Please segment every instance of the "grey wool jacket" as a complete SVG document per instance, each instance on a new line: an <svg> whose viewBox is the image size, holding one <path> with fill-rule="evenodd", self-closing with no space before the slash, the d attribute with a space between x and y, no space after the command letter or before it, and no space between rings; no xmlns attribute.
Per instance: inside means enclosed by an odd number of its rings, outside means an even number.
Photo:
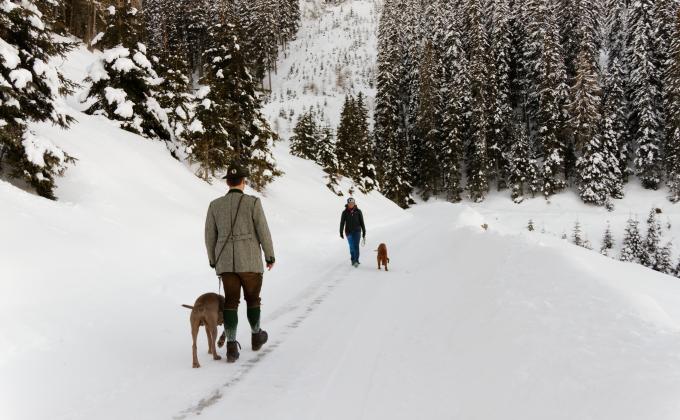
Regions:
<svg viewBox="0 0 680 420"><path fill-rule="evenodd" d="M205 229L205 241L210 265L215 267L217 274L232 272L241 273L249 272L260 273L264 271L262 256L263 251L267 262L274 262L274 252L272 239L266 218L259 198L245 194L239 190L232 189L226 195L211 202L207 214ZM231 234L232 220L234 225L233 234ZM240 199L240 209L236 215Z"/></svg>

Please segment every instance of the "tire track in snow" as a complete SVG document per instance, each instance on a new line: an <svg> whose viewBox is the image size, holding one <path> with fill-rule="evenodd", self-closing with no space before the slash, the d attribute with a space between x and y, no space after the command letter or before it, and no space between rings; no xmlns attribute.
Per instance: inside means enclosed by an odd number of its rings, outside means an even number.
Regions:
<svg viewBox="0 0 680 420"><path fill-rule="evenodd" d="M280 346L290 334L302 324L328 297L341 282L344 277L343 275L336 275L327 280L318 282L309 286L286 304L274 311L267 322L274 322L291 314L297 314L280 329L277 334L277 339L267 343L265 347L240 364L239 368L228 381L224 383L194 404L172 417L176 420L182 420L188 417L200 415L206 409L220 401L224 397L224 392L241 382L257 364ZM339 264L325 273L337 272L341 265Z"/></svg>

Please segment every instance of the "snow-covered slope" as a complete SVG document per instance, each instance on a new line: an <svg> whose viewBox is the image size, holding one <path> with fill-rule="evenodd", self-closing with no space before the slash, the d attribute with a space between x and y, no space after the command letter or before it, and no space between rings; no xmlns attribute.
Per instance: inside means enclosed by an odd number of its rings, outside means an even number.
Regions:
<svg viewBox="0 0 680 420"><path fill-rule="evenodd" d="M356 95L361 91L367 99L366 103L371 114L374 106L377 47L377 24L382 0L363 0L342 2L338 5L328 4L323 0L306 0L301 2L301 12L303 19L296 39L289 44L282 53L277 72L272 78L272 91L264 110L274 128L283 139L287 140L301 113L312 108L321 114L321 118L335 128L339 122L341 109L346 95Z"/></svg>
<svg viewBox="0 0 680 420"><path fill-rule="evenodd" d="M376 193L356 197L369 226L360 269L350 267L345 242L338 237L338 218L344 201L326 189L320 167L289 155L284 142L274 152L285 175L272 184L263 197L275 243L278 265L264 277L263 324L272 338L259 354L249 350L244 307L238 339L245 345L237 364L210 361L203 335L199 336L200 369L192 369L188 311L179 305L218 288L214 273L209 269L203 243L203 222L208 203L226 191L225 185L206 185L167 153L163 145L120 130L102 118L82 115L75 97L65 101L78 121L69 132L38 124L34 129L80 160L58 183L59 202L46 201L0 180L0 419L119 419L216 418L390 419L399 418L517 420L547 419L676 420L680 412L680 281L632 264L621 263L571 245L555 237L576 218L607 216L565 196L548 205L533 199L517 207L505 198L473 206L431 202L405 212ZM642 195L617 207L616 218L657 203L676 226L677 208L662 204L661 196ZM69 76L79 81L93 56L81 48L64 63ZM391 259L390 272L376 271L373 251L380 242L387 243ZM323 10L330 14L369 4L352 2ZM529 216L547 233L522 231Z"/></svg>

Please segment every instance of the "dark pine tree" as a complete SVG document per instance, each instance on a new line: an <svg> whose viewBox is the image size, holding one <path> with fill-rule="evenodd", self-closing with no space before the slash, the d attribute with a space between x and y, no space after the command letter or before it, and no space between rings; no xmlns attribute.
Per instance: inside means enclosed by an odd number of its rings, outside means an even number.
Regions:
<svg viewBox="0 0 680 420"><path fill-rule="evenodd" d="M487 34L483 20L479 2L473 0L468 3L467 11L470 23L470 56L471 110L470 116L469 141L466 163L468 180L467 190L471 200L477 202L483 201L489 190L490 169L488 154L488 136L490 131L489 106L486 87L488 82L489 48Z"/></svg>
<svg viewBox="0 0 680 420"><path fill-rule="evenodd" d="M540 56L538 60L538 123L537 134L541 147L543 163L543 193L547 198L566 187L565 177L567 150L564 132L565 107L568 96L566 81L566 76L554 8L547 4L541 3L538 7L539 26L541 34Z"/></svg>
<svg viewBox="0 0 680 420"><path fill-rule="evenodd" d="M427 40L420 65L419 75L420 79L420 91L419 95L420 103L417 119L417 124L419 141L422 143L418 163L419 182L422 196L426 200L430 197L439 193L441 186L441 170L438 160L438 153L443 143L443 134L441 130L441 118L443 113L441 105L443 100L441 96L442 82L441 62L431 40Z"/></svg>
<svg viewBox="0 0 680 420"><path fill-rule="evenodd" d="M376 96L375 121L376 154L378 161L378 172L381 191L384 195L402 207L408 207L413 201L411 197L412 188L407 176L406 156L407 152L407 140L402 115L402 111L406 105L402 96L400 81L404 79L405 72L402 60L403 53L401 44L399 12L400 0L385 0L378 31L377 91Z"/></svg>
<svg viewBox="0 0 680 420"><path fill-rule="evenodd" d="M672 202L676 202L680 201L680 10L678 10L672 37L669 46L669 58L664 81L666 118L666 138L665 157L667 181L670 192L669 198Z"/></svg>
<svg viewBox="0 0 680 420"><path fill-rule="evenodd" d="M661 124L661 93L660 88L661 78L657 45L656 30L660 26L654 12L654 0L639 0L630 4L629 36L627 53L631 71L630 76L630 100L632 115L634 140L637 144L634 161L636 173L642 182L643 186L648 189L657 189L662 179L661 152L662 137Z"/></svg>

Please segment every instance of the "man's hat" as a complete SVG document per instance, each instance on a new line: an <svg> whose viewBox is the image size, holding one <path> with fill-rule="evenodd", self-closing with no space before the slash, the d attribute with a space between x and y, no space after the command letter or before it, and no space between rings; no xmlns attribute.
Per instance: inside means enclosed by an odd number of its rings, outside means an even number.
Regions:
<svg viewBox="0 0 680 420"><path fill-rule="evenodd" d="M235 179L248 177L250 175L247 168L238 163L233 163L227 167L227 172L223 179Z"/></svg>
<svg viewBox="0 0 680 420"><path fill-rule="evenodd" d="M355 203L355 199L352 197L351 197L347 199L347 203L349 204L350 203Z"/></svg>

